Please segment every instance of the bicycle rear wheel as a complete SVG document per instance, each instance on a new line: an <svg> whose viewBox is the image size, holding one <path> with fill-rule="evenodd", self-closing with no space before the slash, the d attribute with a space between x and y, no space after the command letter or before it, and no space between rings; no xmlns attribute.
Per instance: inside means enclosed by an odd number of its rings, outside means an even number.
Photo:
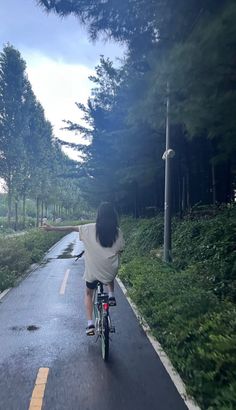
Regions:
<svg viewBox="0 0 236 410"><path fill-rule="evenodd" d="M107 361L109 356L109 323L108 318L107 316L103 318L102 329L101 335L102 353L103 360Z"/></svg>
<svg viewBox="0 0 236 410"><path fill-rule="evenodd" d="M100 326L101 321L100 316L100 312L97 303L97 288L94 292L93 297L93 317L95 325L95 330L98 335L100 335L101 325Z"/></svg>

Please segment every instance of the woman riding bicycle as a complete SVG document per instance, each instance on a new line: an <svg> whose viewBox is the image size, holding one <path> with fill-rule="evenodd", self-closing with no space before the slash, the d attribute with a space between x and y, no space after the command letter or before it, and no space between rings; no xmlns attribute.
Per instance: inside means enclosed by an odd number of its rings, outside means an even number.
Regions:
<svg viewBox="0 0 236 410"><path fill-rule="evenodd" d="M89 337L95 334L95 327L93 321L93 293L98 281L108 285L109 297L109 306L116 306L116 301L114 293L114 279L118 272L120 254L123 250L124 246L124 242L122 233L119 227L117 214L111 203L105 202L100 205L97 214L96 223L92 223L76 226L69 226L57 227L46 224L42 228L47 231L66 231L70 232L75 231L79 232L80 236L80 240L84 242L85 250L85 267L84 278L86 282L85 302L88 324L86 328L86 333Z"/></svg>

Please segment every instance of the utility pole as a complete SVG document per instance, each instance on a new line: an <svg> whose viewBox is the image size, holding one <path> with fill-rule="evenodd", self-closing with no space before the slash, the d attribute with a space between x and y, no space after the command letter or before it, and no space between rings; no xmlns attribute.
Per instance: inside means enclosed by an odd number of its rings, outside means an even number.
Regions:
<svg viewBox="0 0 236 410"><path fill-rule="evenodd" d="M165 187L164 210L164 253L163 258L165 262L171 262L171 203L171 185L170 164L170 159L174 157L175 153L174 150L170 149L170 122L169 115L170 103L170 99L169 95L170 91L169 83L167 83L167 92L166 115L166 149L163 155L162 159L165 160Z"/></svg>

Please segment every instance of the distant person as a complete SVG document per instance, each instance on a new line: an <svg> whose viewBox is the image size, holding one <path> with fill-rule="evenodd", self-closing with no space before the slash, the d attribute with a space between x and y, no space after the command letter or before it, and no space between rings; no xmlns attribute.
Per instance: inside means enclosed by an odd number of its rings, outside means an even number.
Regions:
<svg viewBox="0 0 236 410"><path fill-rule="evenodd" d="M124 242L122 233L119 227L117 214L112 204L108 202L104 202L100 206L97 213L96 223L92 223L76 226L68 226L58 227L45 224L42 228L47 231L66 231L70 232L75 231L79 232L81 241L84 241L85 251L85 267L84 278L86 282L85 303L88 323L86 329L86 334L92 337L95 333L95 326L93 320L93 293L98 281L108 285L109 299L109 306L116 306L116 301L114 291L114 279L118 272L120 255L124 247Z"/></svg>
<svg viewBox="0 0 236 410"><path fill-rule="evenodd" d="M45 215L42 219L42 225L43 225L47 224L48 220L46 216Z"/></svg>

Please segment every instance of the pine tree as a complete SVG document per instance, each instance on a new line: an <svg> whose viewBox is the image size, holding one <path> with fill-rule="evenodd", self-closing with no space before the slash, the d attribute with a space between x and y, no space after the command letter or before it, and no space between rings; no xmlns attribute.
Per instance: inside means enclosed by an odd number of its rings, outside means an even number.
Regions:
<svg viewBox="0 0 236 410"><path fill-rule="evenodd" d="M17 178L21 171L21 163L24 156L24 140L23 136L25 128L25 119L24 112L27 87L27 80L25 70L26 66L18 51L12 45L6 45L0 55L0 109L1 113L0 120L0 154L1 158L0 167L0 174L6 184L8 191L8 218L9 224L11 219L12 203L13 196L16 192Z"/></svg>

